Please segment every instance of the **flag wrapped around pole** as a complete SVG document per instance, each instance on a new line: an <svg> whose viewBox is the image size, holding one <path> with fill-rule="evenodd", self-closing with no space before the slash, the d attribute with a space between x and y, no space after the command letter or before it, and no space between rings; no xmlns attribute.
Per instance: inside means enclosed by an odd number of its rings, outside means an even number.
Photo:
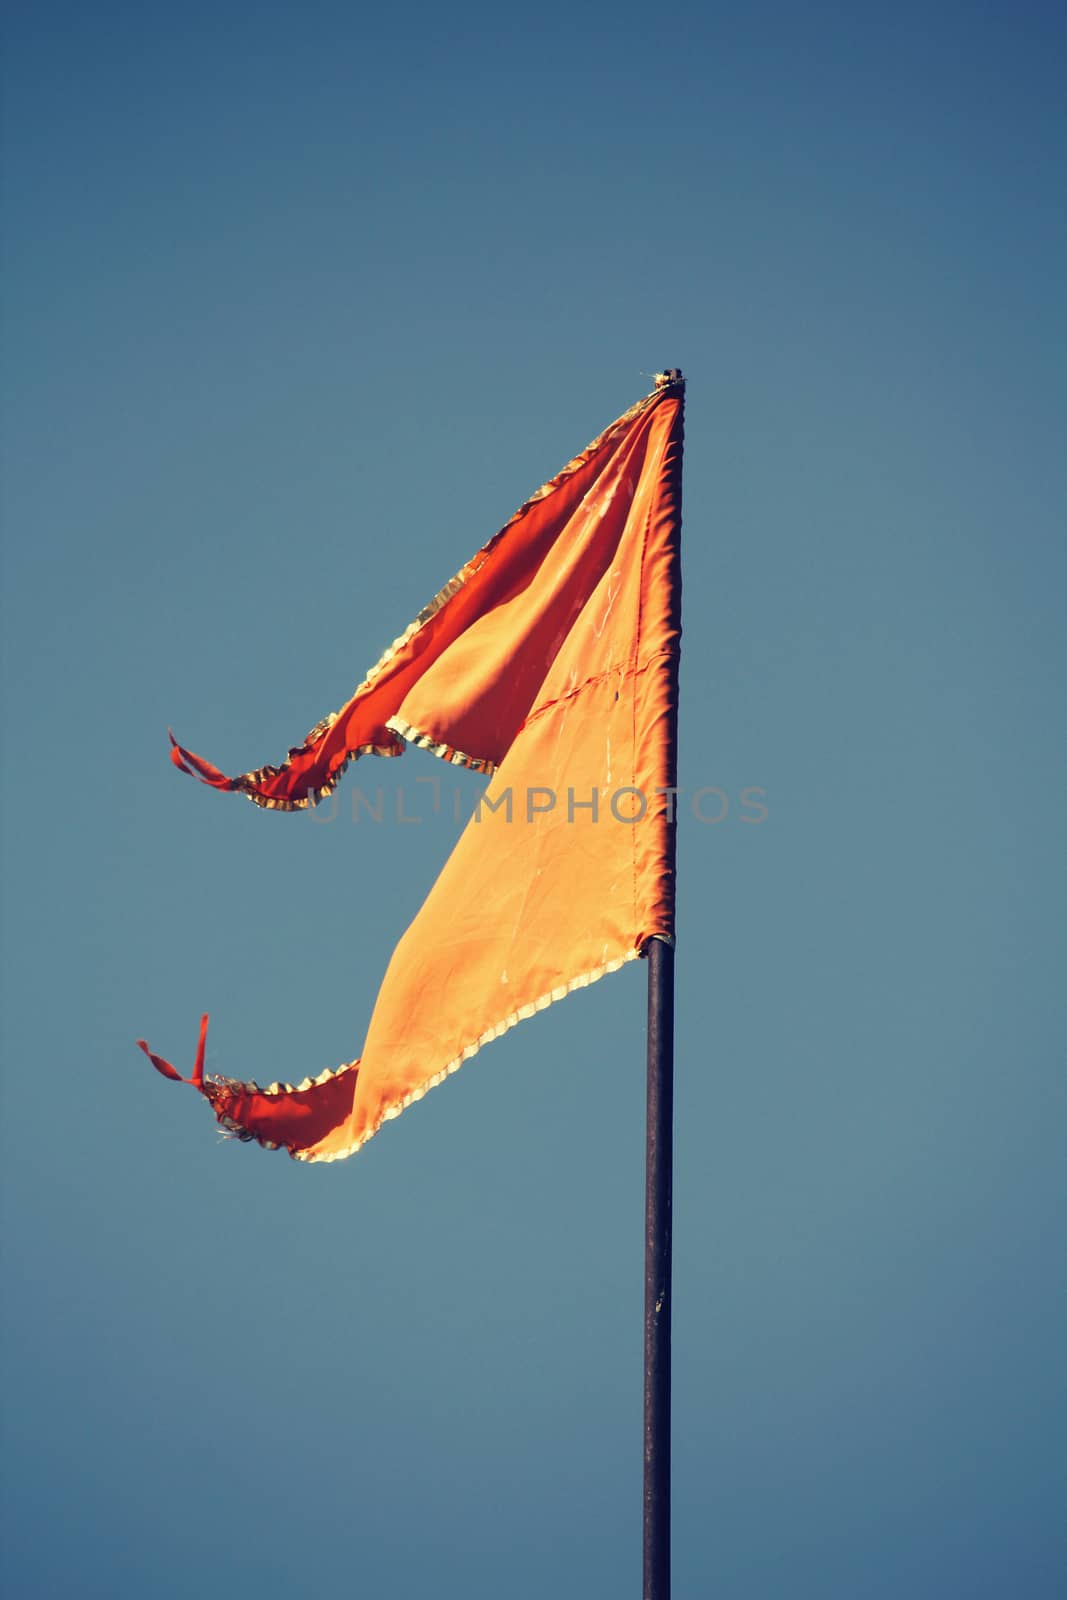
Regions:
<svg viewBox="0 0 1067 1600"><path fill-rule="evenodd" d="M321 721L282 763L231 777L171 740L176 766L216 789L239 792L266 809L294 810L315 804L334 789L349 761L366 753L399 756L409 743L492 776L489 787L422 907L395 949L375 1004L361 1058L299 1083L258 1084L203 1074L203 1026L193 1082L227 1131L307 1161L340 1160L513 1024L643 954L651 938L674 942L674 801L680 610L679 548L684 391L681 373L671 372L524 504L495 537L445 586L378 662L341 711ZM159 1071L177 1079L180 1073L141 1044Z"/></svg>

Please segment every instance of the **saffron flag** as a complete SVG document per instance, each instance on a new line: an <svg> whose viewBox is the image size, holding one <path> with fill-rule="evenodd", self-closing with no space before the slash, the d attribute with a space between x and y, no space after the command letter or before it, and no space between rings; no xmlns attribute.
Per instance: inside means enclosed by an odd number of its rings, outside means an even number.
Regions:
<svg viewBox="0 0 1067 1600"><path fill-rule="evenodd" d="M349 761L367 753L398 757L409 743L491 776L490 785L425 902L393 953L374 1008L361 1058L297 1084L243 1082L204 1074L205 1016L192 1075L187 1079L138 1041L160 1073L195 1085L228 1132L308 1161L333 1161L353 1153L380 1128L515 1023L643 954L650 939L674 940L674 801L680 612L679 550L684 383L674 370L523 505L503 529L446 585L383 656L341 710L320 722L282 763L231 777L171 740L175 765L216 789L240 792L260 806L287 811L313 805L333 790Z"/></svg>

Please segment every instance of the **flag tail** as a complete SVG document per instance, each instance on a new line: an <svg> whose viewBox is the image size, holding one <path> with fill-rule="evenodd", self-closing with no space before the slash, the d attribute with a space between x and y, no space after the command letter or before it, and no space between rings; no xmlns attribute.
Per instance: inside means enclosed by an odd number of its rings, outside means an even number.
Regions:
<svg viewBox="0 0 1067 1600"><path fill-rule="evenodd" d="M170 1080L189 1084L203 1092L204 1080L204 1064L209 1016L205 1013L201 1018L198 1042L192 1074L189 1078L185 1078L169 1061L152 1052L144 1039L137 1040L137 1044L160 1074Z"/></svg>
<svg viewBox="0 0 1067 1600"><path fill-rule="evenodd" d="M173 731L168 729L168 735L171 745L171 761L180 772L196 778L203 783L220 790L229 790L235 786L235 780L227 777L215 766L181 746L175 738Z"/></svg>
<svg viewBox="0 0 1067 1600"><path fill-rule="evenodd" d="M156 1070L167 1079L192 1086L209 1102L221 1127L228 1134L245 1141L255 1140L268 1149L284 1148L297 1158L314 1149L339 1122L343 1124L351 1111L359 1065L358 1061L304 1080L300 1085L277 1082L263 1089L255 1081L243 1082L216 1075L207 1078L204 1071L208 1017L206 1013L201 1019L198 1043L191 1075L186 1077L168 1060L152 1051L143 1038L136 1042Z"/></svg>

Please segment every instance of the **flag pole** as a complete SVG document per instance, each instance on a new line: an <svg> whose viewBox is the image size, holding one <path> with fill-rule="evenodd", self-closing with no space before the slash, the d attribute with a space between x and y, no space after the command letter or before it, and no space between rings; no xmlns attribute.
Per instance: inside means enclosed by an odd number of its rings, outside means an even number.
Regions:
<svg viewBox="0 0 1067 1600"><path fill-rule="evenodd" d="M645 1292L643 1600L670 1600L671 1451L671 1305L673 1116L674 948L655 937L647 948L648 974Z"/></svg>
<svg viewBox="0 0 1067 1600"><path fill-rule="evenodd" d="M675 954L673 941L653 936L645 949L648 965L644 1359L643 1592L644 1600L670 1600L671 1580L671 1327ZM682 433L669 459L671 513L674 524L674 559L677 564L681 514ZM669 668L674 678L668 742L668 785L677 784L677 656ZM667 805L669 874L675 881L676 823L673 799ZM685 384L680 369L670 369L656 376L656 388ZM677 621L680 632L680 580L676 569Z"/></svg>

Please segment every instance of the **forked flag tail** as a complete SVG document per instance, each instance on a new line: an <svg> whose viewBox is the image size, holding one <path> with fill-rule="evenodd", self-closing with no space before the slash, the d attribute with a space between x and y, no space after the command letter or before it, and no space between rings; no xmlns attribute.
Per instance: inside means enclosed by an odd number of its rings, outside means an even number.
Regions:
<svg viewBox="0 0 1067 1600"><path fill-rule="evenodd" d="M528 501L493 539L443 588L380 659L342 709L319 723L282 763L231 777L171 740L175 765L216 789L237 791L267 809L293 810L315 804L333 790L349 761L367 753L398 757L409 743L492 776L489 787L432 889L392 956L370 1020L362 1057L296 1085L277 1082L266 1087L203 1073L204 1020L193 1082L229 1132L308 1161L331 1161L353 1153L382 1126L518 1021L643 954L651 938L674 942L674 803L680 600L679 556L684 390L681 374L672 371ZM164 1076L182 1075L142 1045Z"/></svg>

